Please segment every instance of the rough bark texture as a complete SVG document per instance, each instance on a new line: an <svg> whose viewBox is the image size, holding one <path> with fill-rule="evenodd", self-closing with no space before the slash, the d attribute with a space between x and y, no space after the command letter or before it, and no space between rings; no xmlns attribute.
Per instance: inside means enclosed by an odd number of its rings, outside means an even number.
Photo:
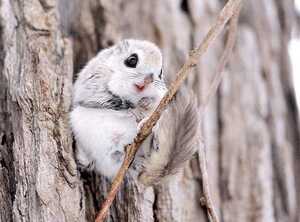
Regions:
<svg viewBox="0 0 300 222"><path fill-rule="evenodd" d="M163 50L165 61L165 71L170 78L184 61L190 48L198 44L225 2L218 0L130 0L0 0L0 196L0 221L92 221L109 188L109 181L90 173L78 173L73 154L72 137L68 124L72 81L81 67L102 48L112 44L119 39L127 37L146 39L156 42ZM203 130L212 195L221 221L261 221L300 222L300 132L298 122L287 47L294 18L293 0L253 0L244 2L239 25L239 37L222 85L217 95L210 104L203 122ZM169 183L144 190L128 175L106 221L171 221L207 221L206 211L201 206L201 177L199 171L199 159L195 157L180 176ZM220 39L208 52L193 75L185 83L193 89L201 102L213 76L224 45L224 39Z"/></svg>

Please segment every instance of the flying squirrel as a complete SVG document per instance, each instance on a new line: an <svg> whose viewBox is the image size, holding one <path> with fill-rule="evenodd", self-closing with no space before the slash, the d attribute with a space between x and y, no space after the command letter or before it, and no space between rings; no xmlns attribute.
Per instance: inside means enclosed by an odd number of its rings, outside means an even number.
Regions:
<svg viewBox="0 0 300 222"><path fill-rule="evenodd" d="M167 88L164 80L162 64L162 53L156 45L148 41L127 39L121 41L115 45L101 51L93 58L87 64L80 72L74 85L72 109L70 116L72 130L76 141L76 158L80 168L87 170L94 170L98 173L111 179L115 176L121 165L125 155L125 145L132 143L141 125L155 109L166 92ZM138 180L145 185L151 185L160 183L170 176L175 174L183 168L185 163L190 160L197 149L199 137L199 122L194 94L183 87L177 94L162 115L157 125L153 128L152 133L141 146L129 171L137 171Z"/></svg>

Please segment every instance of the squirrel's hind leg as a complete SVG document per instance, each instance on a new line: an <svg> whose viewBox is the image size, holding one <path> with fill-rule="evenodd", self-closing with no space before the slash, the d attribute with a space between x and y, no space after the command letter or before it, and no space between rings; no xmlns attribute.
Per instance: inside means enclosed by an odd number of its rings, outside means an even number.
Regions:
<svg viewBox="0 0 300 222"><path fill-rule="evenodd" d="M90 171L94 169L94 165L95 165L94 161L91 161L86 154L83 149L78 146L80 145L77 145L76 153L76 157L78 165L78 168L81 170L86 170Z"/></svg>

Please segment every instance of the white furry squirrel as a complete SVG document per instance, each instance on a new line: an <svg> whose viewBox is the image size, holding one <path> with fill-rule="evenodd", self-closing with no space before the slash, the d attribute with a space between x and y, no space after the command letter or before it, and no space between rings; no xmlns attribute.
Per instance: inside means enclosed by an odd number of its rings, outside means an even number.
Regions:
<svg viewBox="0 0 300 222"><path fill-rule="evenodd" d="M73 109L71 113L71 125L77 144L76 157L81 167L95 171L109 178L113 178L120 167L125 153L124 147L132 142L145 118L156 108L166 91L165 83L163 79L162 64L162 55L160 49L151 42L145 41L128 39L124 40L113 46L103 50L88 63L79 74L74 86L73 103ZM186 90L181 90L168 108L163 114L152 134L142 145L134 162L138 167L130 170L138 170L140 182L149 185L161 182L163 178L176 173L183 167L184 163L192 157L197 147L199 136L199 121L194 97Z"/></svg>

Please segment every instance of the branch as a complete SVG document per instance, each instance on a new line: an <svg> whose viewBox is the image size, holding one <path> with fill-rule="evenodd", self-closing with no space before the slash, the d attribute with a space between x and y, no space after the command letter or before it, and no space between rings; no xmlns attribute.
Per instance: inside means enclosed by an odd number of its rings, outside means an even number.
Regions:
<svg viewBox="0 0 300 222"><path fill-rule="evenodd" d="M234 13L230 21L229 30L227 40L225 46L225 48L222 55L217 68L216 73L208 91L208 94L205 96L203 101L200 107L203 110L207 107L209 102L211 98L216 92L221 82L223 75L223 71L226 65L227 64L233 49L236 38L237 32L238 19L241 7L240 5Z"/></svg>
<svg viewBox="0 0 300 222"><path fill-rule="evenodd" d="M187 60L179 71L175 80L171 85L168 91L162 99L160 103L156 109L151 115L148 119L143 125L135 138L132 144L127 145L125 148L126 152L124 160L120 169L113 181L111 187L111 189L106 198L99 213L96 218L95 222L103 222L120 186L131 163L134 159L136 153L139 147L142 143L152 131L152 129L159 119L161 114L166 108L187 76L196 65L198 61L201 57L207 50L210 45L214 42L217 37L221 32L228 21L239 8L242 0L229 0L222 10L218 17L216 22L211 28L200 45L196 49L192 50Z"/></svg>
<svg viewBox="0 0 300 222"><path fill-rule="evenodd" d="M230 21L229 31L227 39L224 50L217 68L215 76L209 88L208 93L205 97L203 102L200 107L201 120L208 104L212 97L216 92L221 82L223 75L223 71L229 59L233 49L237 34L238 19L240 10L240 6L236 11L232 17ZM207 211L210 216L212 222L218 222L217 213L213 205L213 202L210 194L207 168L206 166L205 143L203 143L199 150L198 156L199 158L201 175L202 177L202 181L204 200L200 201L207 207Z"/></svg>

